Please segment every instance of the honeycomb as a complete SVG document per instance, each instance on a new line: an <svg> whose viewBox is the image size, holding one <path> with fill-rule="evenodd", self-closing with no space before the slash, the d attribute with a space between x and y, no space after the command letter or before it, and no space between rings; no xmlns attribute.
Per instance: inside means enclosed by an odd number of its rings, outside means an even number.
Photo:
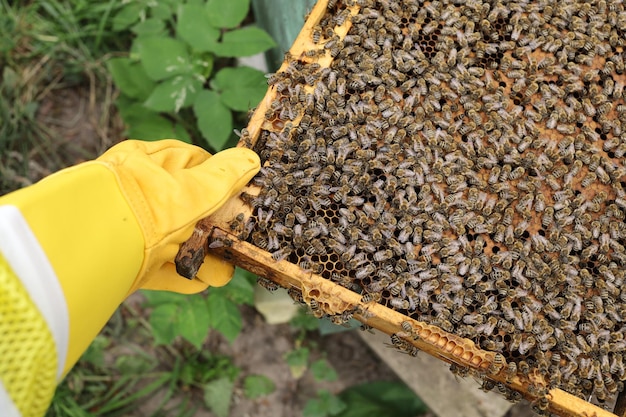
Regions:
<svg viewBox="0 0 626 417"><path fill-rule="evenodd" d="M310 48L298 56L287 54L282 69L267 80L275 94L265 113L263 128L254 147L265 164L253 181L261 193L241 195L254 211L240 233L248 242L272 254L274 261L286 260L361 295L361 302L377 302L408 317L467 339L496 356L485 375L502 373L524 379L537 372L545 377L547 386L530 385L537 412L546 411L548 390L558 388L602 406L623 390L626 371L624 362L626 305L625 277L626 151L625 56L626 13L621 1L455 2L446 1L330 0L323 18L311 29ZM406 339L417 335L411 323L405 322L403 337L392 335L392 344L411 354L416 353ZM292 291L294 298L307 302L318 317L329 313L310 296ZM511 400L521 396L486 377L484 389L497 387ZM338 324L352 317L349 309L331 317ZM468 370L452 365L452 370L462 375ZM339 36L339 27L347 28L346 36Z"/></svg>

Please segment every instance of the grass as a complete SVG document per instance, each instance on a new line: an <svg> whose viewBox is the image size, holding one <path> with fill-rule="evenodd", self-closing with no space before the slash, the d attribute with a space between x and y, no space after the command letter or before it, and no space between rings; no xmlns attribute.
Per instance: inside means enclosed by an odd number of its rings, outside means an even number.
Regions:
<svg viewBox="0 0 626 417"><path fill-rule="evenodd" d="M170 346L153 347L152 328L142 317L143 312L125 304L116 314L58 388L46 417L82 417L105 416L110 417L136 415L167 416L191 416L201 406L201 385L225 375L236 375L237 371L230 359L195 350L185 343L177 343Z"/></svg>
<svg viewBox="0 0 626 417"><path fill-rule="evenodd" d="M88 122L94 132L92 140L101 146L112 141L112 104L114 97L111 78L103 65L109 53L126 48L131 39L121 38L109 30L111 15L119 2L111 0L73 1L13 2L8 0L0 0L0 194L25 186L52 172L77 161L76 152L85 146L71 146L72 138L63 127L64 115L57 110L66 104L59 99L59 91L82 90L87 92L85 99L90 112L99 115ZM59 144L74 148L69 156L58 152ZM59 125L50 122L50 118L55 119ZM83 160L94 155L82 155ZM56 109L57 114L46 115Z"/></svg>

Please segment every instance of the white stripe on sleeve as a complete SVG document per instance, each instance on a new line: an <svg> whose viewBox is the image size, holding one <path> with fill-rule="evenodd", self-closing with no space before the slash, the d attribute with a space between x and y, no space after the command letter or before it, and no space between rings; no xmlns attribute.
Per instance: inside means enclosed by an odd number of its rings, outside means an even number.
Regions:
<svg viewBox="0 0 626 417"><path fill-rule="evenodd" d="M69 315L65 298L61 286L53 269L46 255L24 217L16 206L9 205L0 205L0 250L14 272L20 279L32 300L41 313L51 332L56 344L58 358L57 381L60 381L65 364L67 354L69 338ZM0 394L0 404L2 404L2 399Z"/></svg>
<svg viewBox="0 0 626 417"><path fill-rule="evenodd" d="M11 399L3 384L0 379L0 410L3 414L2 413L3 417L21 417L21 414Z"/></svg>
<svg viewBox="0 0 626 417"><path fill-rule="evenodd" d="M4 387L1 379L0 382L0 411L2 411L2 417L21 417L22 415L13 402L9 396L9 394Z"/></svg>

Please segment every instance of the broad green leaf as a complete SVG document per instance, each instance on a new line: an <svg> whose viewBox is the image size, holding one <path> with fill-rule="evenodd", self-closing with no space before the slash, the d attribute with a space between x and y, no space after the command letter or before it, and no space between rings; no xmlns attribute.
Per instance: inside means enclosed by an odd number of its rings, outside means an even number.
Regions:
<svg viewBox="0 0 626 417"><path fill-rule="evenodd" d="M308 313L305 309L301 309L296 316L291 319L290 324L293 327L297 329L301 329L306 331L310 331L318 329L320 320Z"/></svg>
<svg viewBox="0 0 626 417"><path fill-rule="evenodd" d="M192 67L186 45L182 42L168 37L153 36L149 37L139 38L136 41L138 48L139 57L146 72L152 80L157 81L172 77L176 75L187 74L192 73Z"/></svg>
<svg viewBox="0 0 626 417"><path fill-rule="evenodd" d="M141 16L145 13L145 5L137 2L127 4L112 18L113 26L113 31L121 31L126 29L132 25L139 20Z"/></svg>
<svg viewBox="0 0 626 417"><path fill-rule="evenodd" d="M177 113L181 108L190 106L194 101L197 95L202 89L202 82L197 77L189 75L180 75L165 80L159 83L154 89L152 93L144 103L145 106L153 110L161 112L170 112Z"/></svg>
<svg viewBox="0 0 626 417"><path fill-rule="evenodd" d="M292 376L297 379L301 377L304 373L308 367L308 360L310 353L309 349L305 347L303 347L290 351L285 354L285 359L290 369Z"/></svg>
<svg viewBox="0 0 626 417"><path fill-rule="evenodd" d="M211 327L215 329L221 333L232 343L241 331L242 325L242 320L241 315L236 305L231 301L219 295L209 292L209 295L207 299L207 304L210 317L210 321Z"/></svg>
<svg viewBox="0 0 626 417"><path fill-rule="evenodd" d="M150 2L150 15L155 18L165 20L169 19L172 15L172 7L162 0L157 2Z"/></svg>
<svg viewBox="0 0 626 417"><path fill-rule="evenodd" d="M414 392L403 383L382 381L378 381L354 386L348 388L339 395L342 401L349 406L336 417L359 417L364 416L393 417L412 417L426 413L429 409Z"/></svg>
<svg viewBox="0 0 626 417"><path fill-rule="evenodd" d="M263 72L249 67L227 67L222 69L216 73L211 84L221 91L221 99L223 103L233 110L245 112L259 103L265 94L267 89L267 80Z"/></svg>
<svg viewBox="0 0 626 417"><path fill-rule="evenodd" d="M157 114L153 113L149 117L140 119L134 119L130 121L125 121L127 125L127 138L150 141L154 141L163 139L174 138L172 122Z"/></svg>
<svg viewBox="0 0 626 417"><path fill-rule="evenodd" d="M2 87L10 92L12 92L20 85L21 81L21 77L17 74L15 70L8 66L5 66L2 72Z"/></svg>
<svg viewBox="0 0 626 417"><path fill-rule="evenodd" d="M163 304L156 307L151 313L149 321L152 327L155 340L155 344L171 344L179 333L179 318L178 313L179 307L175 304Z"/></svg>
<svg viewBox="0 0 626 417"><path fill-rule="evenodd" d="M230 405L234 384L230 379L226 378L220 378L204 384L204 400L206 405L219 417L228 417Z"/></svg>
<svg viewBox="0 0 626 417"><path fill-rule="evenodd" d="M172 8L176 7L181 1L179 0L160 0L159 3L169 5L171 9ZM194 1L198 1L202 2L205 0L187 0L186 3L193 3Z"/></svg>
<svg viewBox="0 0 626 417"><path fill-rule="evenodd" d="M186 130L181 124L175 124L174 127L174 138L187 143L192 143L192 140L190 135Z"/></svg>
<svg viewBox="0 0 626 417"><path fill-rule="evenodd" d="M27 117L28 120L34 120L35 118L36 113L39 106L39 103L35 101L31 101L26 104L23 109L23 115Z"/></svg>
<svg viewBox="0 0 626 417"><path fill-rule="evenodd" d="M201 57L198 57L192 60L193 73L201 77L206 80L211 74L213 70L214 59L215 57L212 53L203 53Z"/></svg>
<svg viewBox="0 0 626 417"><path fill-rule="evenodd" d="M203 136L209 144L217 151L221 150L227 141L233 128L232 112L221 102L219 94L213 91L207 90L202 90L197 96L193 106L194 112L198 121L198 126Z"/></svg>
<svg viewBox="0 0 626 417"><path fill-rule="evenodd" d="M147 301L146 306L157 306L163 304L169 304L173 303L176 304L183 303L187 301L190 295L175 293L167 291L149 290L142 290L141 293L145 297Z"/></svg>
<svg viewBox="0 0 626 417"><path fill-rule="evenodd" d="M139 62L140 57L139 50L139 44L138 39L135 39L132 43L130 47L129 56L132 60Z"/></svg>
<svg viewBox="0 0 626 417"><path fill-rule="evenodd" d="M165 24L163 20L155 18L150 18L136 24L131 28L132 32L140 36L160 35L164 32L165 28Z"/></svg>
<svg viewBox="0 0 626 417"><path fill-rule="evenodd" d="M133 99L129 97L122 93L118 97L115 101L115 105L121 117L125 120L133 117L142 111L145 112L151 112Z"/></svg>
<svg viewBox="0 0 626 417"><path fill-rule="evenodd" d="M328 381L336 381L338 377L336 372L325 359L319 359L311 364L311 371L314 377L318 382L323 380Z"/></svg>
<svg viewBox="0 0 626 417"><path fill-rule="evenodd" d="M227 32L222 36L222 42L218 43L214 46L213 50L218 56L227 57L240 57L253 55L267 50L277 45L268 33L261 29L256 27L248 27Z"/></svg>
<svg viewBox="0 0 626 417"><path fill-rule="evenodd" d="M198 351L186 354L184 359L180 361L180 379L187 384L197 383L204 384L217 378L225 377L232 381L235 381L240 371L233 363L231 357L225 356L215 356L205 350Z"/></svg>
<svg viewBox="0 0 626 417"><path fill-rule="evenodd" d="M178 319L180 335L193 344L199 350L209 331L210 319L206 299L200 295L187 296L187 302L180 305L180 311Z"/></svg>
<svg viewBox="0 0 626 417"><path fill-rule="evenodd" d="M254 305L254 286L246 277L247 271L238 268L232 280L226 285L222 287L215 287L211 288L211 292L215 295L219 295L228 299L237 304L243 304Z"/></svg>
<svg viewBox="0 0 626 417"><path fill-rule="evenodd" d="M206 9L210 24L217 28L233 28L239 25L247 15L249 10L249 0L231 0L227 1L219 0L207 0Z"/></svg>
<svg viewBox="0 0 626 417"><path fill-rule="evenodd" d="M127 127L127 138L153 141L161 139L178 139L175 127L171 121L138 103L134 102L129 103L129 98L121 97L117 100L116 104Z"/></svg>
<svg viewBox="0 0 626 417"><path fill-rule="evenodd" d="M248 375L244 381L244 389L246 397L252 399L267 395L275 391L275 385L273 381L267 377L263 375Z"/></svg>
<svg viewBox="0 0 626 417"><path fill-rule="evenodd" d="M108 60L107 66L111 74L116 85L122 93L129 97L140 100L144 100L149 96L155 85L153 81L149 79L141 64L128 58L121 57Z"/></svg>
<svg viewBox="0 0 626 417"><path fill-rule="evenodd" d="M87 349L83 354L80 359L81 361L85 361L97 367L100 367L104 365L104 349L110 345L110 341L107 337L102 335L98 335L92 342Z"/></svg>
<svg viewBox="0 0 626 417"><path fill-rule="evenodd" d="M255 274L242 268L237 267L235 271L235 276L240 277L248 282L251 286L255 285L259 277Z"/></svg>
<svg viewBox="0 0 626 417"><path fill-rule="evenodd" d="M154 114L149 118L138 120L128 123L128 128L126 134L128 139L136 139L150 141L154 141L164 139L179 139L176 135L176 133L171 121L159 115Z"/></svg>
<svg viewBox="0 0 626 417"><path fill-rule="evenodd" d="M154 291L144 291L144 294L148 300L149 305L155 306L150 317L150 321L155 335L156 343L169 343L179 334L199 349L208 333L210 323L210 319L205 297L198 295L193 295L171 294L166 292Z"/></svg>
<svg viewBox="0 0 626 417"><path fill-rule="evenodd" d="M156 358L147 354L123 354L115 358L115 366L122 374L139 374L147 372L155 368L158 364Z"/></svg>
<svg viewBox="0 0 626 417"><path fill-rule="evenodd" d="M321 417L334 416L346 409L346 405L339 397L332 395L328 390L322 390L318 392L318 398L307 401L303 410L303 417ZM361 414L361 416L375 416L375 414Z"/></svg>
<svg viewBox="0 0 626 417"><path fill-rule="evenodd" d="M194 51L199 52L209 51L214 48L220 35L220 31L210 25L207 12L204 6L192 4L187 4L178 6L176 32L178 37L188 43ZM222 2L223 5L230 3L228 2Z"/></svg>

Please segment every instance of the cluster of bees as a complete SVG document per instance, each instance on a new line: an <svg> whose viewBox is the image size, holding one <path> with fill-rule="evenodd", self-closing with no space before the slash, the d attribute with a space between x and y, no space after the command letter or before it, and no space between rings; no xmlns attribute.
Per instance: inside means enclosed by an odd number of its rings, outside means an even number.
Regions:
<svg viewBox="0 0 626 417"><path fill-rule="evenodd" d="M481 348L498 353L508 373L522 377L537 369L547 380L546 390L556 387L602 405L625 387L626 275L626 166L625 42L626 15L622 1L453 1L330 0L327 13L311 32L313 47L301 56L287 56L288 67L268 79L276 94L265 115L266 126L255 147L265 164L253 182L262 188L259 196L243 195L255 210L243 233L250 242L272 253L275 260L287 260L363 295L363 301L376 301L405 315L474 341ZM345 38L338 37L334 29L350 20L351 26ZM322 67L315 58L331 55L330 67Z"/></svg>

